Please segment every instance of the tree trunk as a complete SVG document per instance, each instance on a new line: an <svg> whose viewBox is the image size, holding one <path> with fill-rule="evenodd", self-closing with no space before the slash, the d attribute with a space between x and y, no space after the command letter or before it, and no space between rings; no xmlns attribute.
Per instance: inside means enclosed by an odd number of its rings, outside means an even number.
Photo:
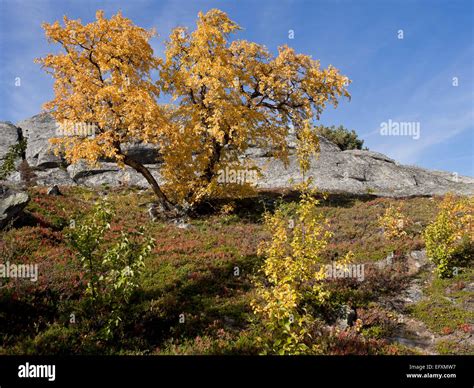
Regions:
<svg viewBox="0 0 474 388"><path fill-rule="evenodd" d="M210 183L215 174L214 168L220 160L221 157L221 153L223 146L220 144L215 140L213 140L213 144L212 153L211 157L205 170L203 176L204 179L205 177L206 182Z"/></svg>
<svg viewBox="0 0 474 388"><path fill-rule="evenodd" d="M147 181L151 186L154 192L158 198L159 204L162 205L165 210L171 210L175 208L174 206L168 199L149 170L142 164L131 158L125 155L123 161L126 165L132 168L144 176Z"/></svg>
<svg viewBox="0 0 474 388"><path fill-rule="evenodd" d="M202 179L201 183L201 187L210 183L215 174L214 168L220 160L223 147L222 145L218 143L214 138L212 141L212 154L208 163L206 167L200 177ZM186 201L189 201L192 197L194 193L190 192L185 197ZM226 136L225 140L227 141L228 137Z"/></svg>

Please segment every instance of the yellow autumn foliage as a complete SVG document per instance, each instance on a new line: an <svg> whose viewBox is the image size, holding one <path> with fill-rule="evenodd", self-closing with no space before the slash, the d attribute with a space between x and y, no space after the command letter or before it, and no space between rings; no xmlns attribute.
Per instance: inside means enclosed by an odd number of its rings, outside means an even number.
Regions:
<svg viewBox="0 0 474 388"><path fill-rule="evenodd" d="M306 176L310 168L312 158L319 150L318 138L309 126L305 126L300 139L301 145L297 154L303 181L295 188L301 192L298 204L279 205L273 214L267 212L264 217L264 224L271 237L268 241L263 241L259 249L259 254L265 257L260 276L254 282L256 289L256 295L251 305L264 334L260 339L264 354L319 354L320 350L315 337L317 329L317 309L330 301L331 295L324 283L326 272L321 253L326 247L331 234L328 229L328 222L318 209L317 190L311 187L311 177ZM348 253L337 265L347 265L353 258L352 253Z"/></svg>
<svg viewBox="0 0 474 388"><path fill-rule="evenodd" d="M474 244L474 197L456 197L451 194L447 194L439 206L439 213L433 222L428 225L423 234L428 257L437 267L437 272L440 277L452 277L455 273L454 268L457 264L456 261L465 259L472 260L472 256Z"/></svg>
<svg viewBox="0 0 474 388"><path fill-rule="evenodd" d="M378 221L383 230L384 235L387 239L391 240L395 240L407 236L406 228L410 225L410 220L402 213L401 206L397 206L390 205L384 212L383 216L379 217Z"/></svg>
<svg viewBox="0 0 474 388"><path fill-rule="evenodd" d="M265 46L243 40L232 40L231 36L241 28L220 10L214 9L204 13L199 13L194 31L181 27L174 29L167 40L163 59L155 57L149 41L156 34L135 25L120 13L107 19L102 11L97 12L95 21L87 24L64 17L63 26L58 22L43 25L48 39L62 47L63 51L37 60L54 78L55 98L44 106L60 122L83 122L93 124L96 129L95 137L88 138L73 136L56 138L52 141L71 163L84 159L94 164L103 157L114 160L121 166L128 165L143 174L162 201L194 204L209 196L230 191L216 182L217 171L226 167L254 169L258 168L240 157L250 145L273 149L276 156L288 163L288 148L286 140L291 125L299 135L330 104L337 107L339 97L350 97L346 88L350 81L334 67L321 68L320 62L287 46L279 47L277 55L272 55ZM154 143L159 147L163 160L160 173L166 184L166 195L146 167L126 156L123 145L130 142ZM245 192L252 187L245 182L234 189ZM172 103L165 104L158 99L166 95L171 97ZM152 74L160 74L157 80L152 79Z"/></svg>

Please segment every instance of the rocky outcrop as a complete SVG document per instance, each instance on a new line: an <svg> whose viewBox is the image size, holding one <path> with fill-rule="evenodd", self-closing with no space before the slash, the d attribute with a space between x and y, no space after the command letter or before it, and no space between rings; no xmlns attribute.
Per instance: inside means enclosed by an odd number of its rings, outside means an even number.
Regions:
<svg viewBox="0 0 474 388"><path fill-rule="evenodd" d="M349 193L358 195L371 194L381 196L400 197L422 195L440 195L450 192L466 195L474 194L474 179L444 172L434 171L412 166L399 165L397 162L378 152L359 150L352 150L342 151L336 146L325 139L320 138L321 152L312 161L311 175L315 186L321 190L333 193ZM302 180L298 170L298 163L294 152L290 157L290 162L287 169L281 161L271 158L261 157L253 158L257 165L262 168L264 176L259 182L259 187L266 188L286 187L291 177L297 182Z"/></svg>
<svg viewBox="0 0 474 388"><path fill-rule="evenodd" d="M122 169L117 166L117 164L109 162L101 162L96 166L92 167L84 162L80 162L67 167L67 171L71 179L77 184L91 187L103 185L114 187L114 186L127 185L145 188L149 186L143 176L132 169L128 167ZM159 183L163 183L159 172L159 164L145 164Z"/></svg>
<svg viewBox="0 0 474 388"><path fill-rule="evenodd" d="M371 194L381 196L400 197L422 195L440 195L450 192L469 195L474 194L474 178L458 176L447 172L433 171L413 166L400 165L392 159L378 152L362 150L350 150L342 151L334 144L324 138L320 138L320 153L312 162L311 174L315 185L321 190L333 193L346 193L360 195ZM115 163L105 160L93 168L81 162L66 168L65 161L52 153L48 139L56 135L58 126L49 114L40 114L19 123L16 127L9 123L0 123L0 158L4 155L8 146L18 140L19 136L23 136L27 139L26 160L35 170L37 184L45 186L64 185L110 186L129 185L141 187L148 187L146 180L131 168L119 169ZM287 167L280 161L271 156L271 151L253 147L249 148L243 158L249 159L260 167L263 175L257 182L259 188L266 189L287 188L291 179L296 182L301 181L295 151L295 136L289 136L288 143L290 150L289 163ZM135 144L124 145L125 152L147 166L158 181L162 181L159 173L161 160L157 149L151 145ZM8 177L11 182L17 182L21 179L17 172Z"/></svg>
<svg viewBox="0 0 474 388"><path fill-rule="evenodd" d="M52 116L45 113L41 113L18 123L17 126L22 131L23 137L27 140L26 159L29 165L29 166L43 169L59 167L63 161L60 157L54 155L50 147L49 139L57 136L57 131L58 125Z"/></svg>
<svg viewBox="0 0 474 388"><path fill-rule="evenodd" d="M11 146L12 146L18 143L21 137L21 131L15 126L9 122L0 122L0 163L5 157Z"/></svg>
<svg viewBox="0 0 474 388"><path fill-rule="evenodd" d="M15 190L0 185L0 229L4 228L11 221L18 216L28 203L29 201L29 197L27 193Z"/></svg>

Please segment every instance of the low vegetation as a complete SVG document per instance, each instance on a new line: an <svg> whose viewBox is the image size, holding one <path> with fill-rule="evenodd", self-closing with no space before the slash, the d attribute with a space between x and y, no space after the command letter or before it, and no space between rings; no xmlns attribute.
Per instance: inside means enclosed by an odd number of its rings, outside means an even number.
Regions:
<svg viewBox="0 0 474 388"><path fill-rule="evenodd" d="M305 206L294 193L268 192L237 200L215 198L198 208L186 228L150 220L146 208L154 199L152 190L142 191L131 188L93 190L77 187L61 188L64 195L56 197L45 195L45 189L29 188L31 199L24 217L1 234L0 253L3 261L38 264L40 275L37 282L18 279L1 279L0 300L0 354L248 354L301 352L331 354L405 354L413 351L390 341L394 323L391 313L378 304L379 298L398 295L409 279L399 264L405 253L424 248L423 232L437 217L442 198L410 198L397 200L385 198L338 196L320 197L316 212L304 213ZM282 215L295 214L294 230L285 224L289 244L302 231L296 214L327 221L317 240L320 245L314 257L321 264L342 260L349 251L352 263L366 263L365 280L344 279L316 282L317 291L296 277L289 280L278 278L276 283L298 292L297 308L285 310L287 322L293 313L290 337L295 339L289 347L268 337L270 323L285 329L283 321L269 323L252 309L252 301L260 300L268 284L260 269L271 275L271 262L264 259L282 257L282 252L274 251L274 256L268 256L269 248L259 251L262 241L272 244L276 231L267 227L282 219ZM411 312L435 331L446 336L443 350L453 349L451 334L443 334L445 325L454 331L471 330L473 312L461 304L453 309L439 291L434 297L415 306ZM99 253L109 252L115 259L104 263L97 259L103 255L92 255L98 267L91 271L83 257L92 250L79 247L87 234L80 225L100 226L100 222L83 224L81 220L97 216L98 208L93 204L105 202L113 217L103 231L103 239L91 239ZM407 236L397 239L387 239L378 220L391 208L396 208L411 220L406 230ZM463 282L467 288L472 279L471 264L462 264L457 277L435 280L432 287L437 289L440 283L456 291L455 283ZM357 311L357 322L344 329L335 327L340 306L349 306ZM126 268L123 260L132 260L139 269L125 290L119 286L124 277L109 276ZM369 265L391 254L395 257L393 270L381 272ZM313 338L292 337L298 322ZM100 301L92 301L91 276L97 280L95 293L107 298ZM469 291L459 287L459 297L467 303ZM311 296L324 296L319 304L307 298ZM299 270L296 266L291 273L297 276ZM316 317L312 322L304 320L310 316ZM291 248L299 252L298 242ZM115 313L119 300L121 308Z"/></svg>

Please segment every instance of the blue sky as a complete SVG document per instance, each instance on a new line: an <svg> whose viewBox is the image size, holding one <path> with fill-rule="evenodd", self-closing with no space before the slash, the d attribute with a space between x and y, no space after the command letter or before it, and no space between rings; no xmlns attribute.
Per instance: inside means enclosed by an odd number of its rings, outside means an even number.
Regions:
<svg viewBox="0 0 474 388"><path fill-rule="evenodd" d="M52 97L52 80L33 60L57 49L47 43L40 24L61 19L63 15L86 22L93 21L96 9L103 9L108 17L120 10L136 24L146 28L156 27L159 36L151 42L157 55L162 55L164 41L172 28L178 25L194 26L197 13L213 8L221 8L244 29L235 37L258 42L275 52L279 45L287 44L299 51L320 60L323 67L332 64L353 81L349 89L353 99L349 102L343 101L337 109L328 108L321 117L321 124L340 125L356 130L369 148L383 153L402 163L474 176L474 59L473 1L443 0L400 1L382 0L292 0L213 0L154 0L103 1L85 0L0 0L0 120L16 122L40 112L42 104ZM381 136L381 122L396 122L414 122L420 124L420 138L415 140L412 136ZM21 85L15 86L15 77L20 77ZM289 30L294 30L294 39L289 39ZM453 77L458 79L458 86L453 86ZM403 30L403 39L399 39L399 30Z"/></svg>

